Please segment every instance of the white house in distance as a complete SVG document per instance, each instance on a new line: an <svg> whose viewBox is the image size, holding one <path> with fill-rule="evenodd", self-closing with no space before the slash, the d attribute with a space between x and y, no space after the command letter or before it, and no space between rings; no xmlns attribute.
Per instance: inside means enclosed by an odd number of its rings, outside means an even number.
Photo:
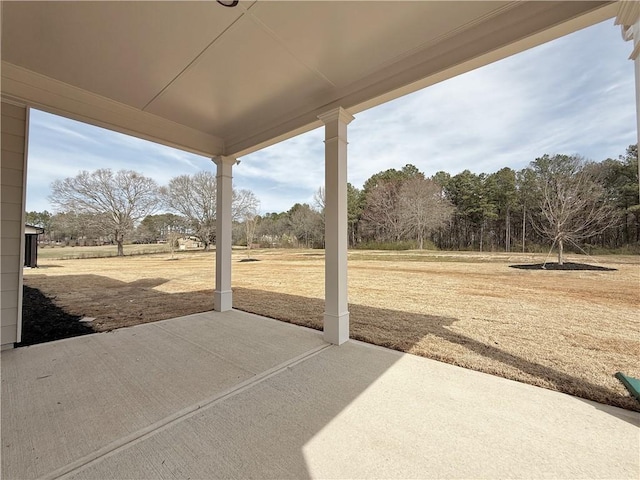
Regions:
<svg viewBox="0 0 640 480"><path fill-rule="evenodd" d="M622 27L624 38L633 42L631 58L635 63L637 92L640 99L640 4L636 2L581 1L365 2L267 2L263 1L211 2L2 2L1 59L1 321L0 344L8 349L21 340L21 304L28 123L32 107L210 157L218 166L218 200L215 310L232 309L231 270L231 177L237 158L319 126L325 125L326 253L326 301L324 330L326 341L340 345L348 339L346 186L348 126L358 112L605 20L614 19Z"/></svg>

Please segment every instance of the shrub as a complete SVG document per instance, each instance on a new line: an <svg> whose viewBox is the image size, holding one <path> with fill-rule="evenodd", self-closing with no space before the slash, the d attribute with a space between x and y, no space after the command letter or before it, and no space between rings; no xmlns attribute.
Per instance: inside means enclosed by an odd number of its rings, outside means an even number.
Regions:
<svg viewBox="0 0 640 480"><path fill-rule="evenodd" d="M417 248L417 244L412 241L383 242L370 241L368 242L360 243L354 248L365 250L394 250L398 251L403 250L413 250Z"/></svg>

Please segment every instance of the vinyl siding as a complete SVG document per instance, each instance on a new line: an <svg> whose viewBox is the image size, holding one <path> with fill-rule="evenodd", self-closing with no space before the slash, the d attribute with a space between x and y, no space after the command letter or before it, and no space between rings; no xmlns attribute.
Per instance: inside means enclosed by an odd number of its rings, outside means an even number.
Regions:
<svg viewBox="0 0 640 480"><path fill-rule="evenodd" d="M3 102L0 107L1 120L0 125L1 136L0 167L0 289L0 344L5 348L20 340L21 304L23 226L24 222L24 181L26 161L27 108Z"/></svg>

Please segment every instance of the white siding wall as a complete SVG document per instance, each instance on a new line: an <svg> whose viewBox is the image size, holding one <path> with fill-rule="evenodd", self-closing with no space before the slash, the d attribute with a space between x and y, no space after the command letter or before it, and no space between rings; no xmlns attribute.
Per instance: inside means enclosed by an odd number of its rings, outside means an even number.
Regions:
<svg viewBox="0 0 640 480"><path fill-rule="evenodd" d="M3 102L0 109L1 121L0 127L1 135L0 180L1 189L0 216L0 310L1 319L0 340L3 349L20 340L21 332L22 282L24 206L24 193L26 162L27 108Z"/></svg>

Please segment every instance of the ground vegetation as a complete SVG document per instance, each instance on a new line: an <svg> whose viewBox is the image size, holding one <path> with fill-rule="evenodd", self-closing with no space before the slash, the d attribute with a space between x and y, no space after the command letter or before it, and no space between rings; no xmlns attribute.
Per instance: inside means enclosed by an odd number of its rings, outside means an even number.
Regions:
<svg viewBox="0 0 640 480"><path fill-rule="evenodd" d="M640 270L638 256L606 256L591 258L601 269L567 271L509 268L516 265L542 264L546 254L411 251L400 252L356 250L349 253L349 294L352 338L425 357L631 409L639 406L613 376L618 370L640 379L637 354L640 349L640 325L638 321ZM25 286L41 290L55 305L76 318L93 317L92 328L99 332L213 309L215 252L179 252L172 262L168 251L162 254L75 260L42 259L40 268L25 271ZM244 249L233 250L233 307L321 330L324 307L324 259L321 250L254 249L249 263ZM567 263L584 264L584 257L567 253Z"/></svg>

